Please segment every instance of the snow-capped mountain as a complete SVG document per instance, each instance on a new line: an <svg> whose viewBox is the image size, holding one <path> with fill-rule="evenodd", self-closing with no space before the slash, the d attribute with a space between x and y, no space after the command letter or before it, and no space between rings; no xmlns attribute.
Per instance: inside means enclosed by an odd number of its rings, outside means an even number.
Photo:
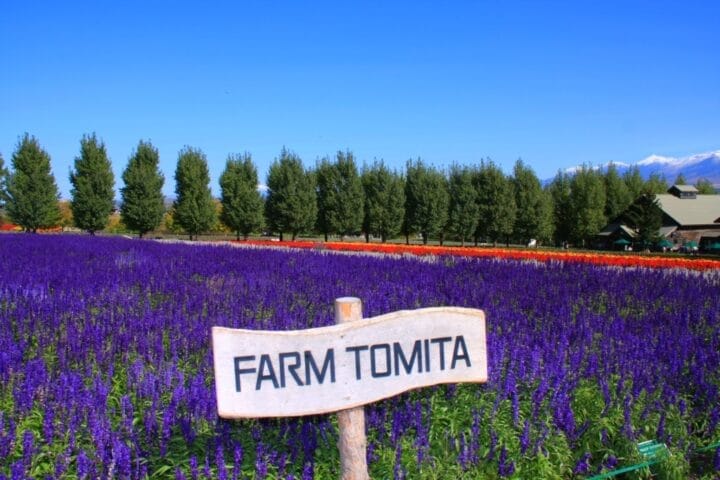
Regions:
<svg viewBox="0 0 720 480"><path fill-rule="evenodd" d="M720 150L708 152L679 158L662 156L653 154L644 159L632 164L613 162L621 174L630 168L637 166L642 177L646 179L653 173L664 175L668 183L672 184L679 174L683 175L688 184L693 184L700 179L706 179L713 183L716 187L720 187ZM572 167L564 170L568 173L573 173L582 167ZM605 169L608 163L595 168Z"/></svg>

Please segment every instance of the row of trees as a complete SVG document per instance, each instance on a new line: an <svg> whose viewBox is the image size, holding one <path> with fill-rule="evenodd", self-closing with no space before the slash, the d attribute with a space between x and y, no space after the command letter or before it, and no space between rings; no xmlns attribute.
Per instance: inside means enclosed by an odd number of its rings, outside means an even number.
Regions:
<svg viewBox="0 0 720 480"><path fill-rule="evenodd" d="M211 193L207 159L201 150L187 147L179 152L175 174L176 198L172 207L172 224L193 237L210 230L218 219L239 238L265 229L279 234L290 233L293 239L301 233L317 232L325 236L372 235L384 241L402 234L409 243L411 236L420 235L425 244L430 239L446 240L526 243L531 239L546 243L586 245L608 221L616 218L643 194L663 193L669 188L664 178L655 175L645 182L636 168L621 175L613 165L602 171L585 166L572 174L560 172L545 189L531 168L518 159L510 177L491 161L483 161L477 166L453 165L447 173L416 159L408 161L403 174L390 169L380 160L359 170L352 152L338 152L334 159L320 159L314 169L306 169L298 155L284 148L268 170L266 198L258 190L258 174L250 154L230 155L220 178L221 195L219 213ZM19 142L8 172L0 155L0 197L11 220L31 232L59 224L58 191L50 169L50 158L35 138L26 134ZM93 234L105 228L114 206L114 178L104 143L94 135L84 136L70 176L72 186L70 203L75 225ZM120 216L125 227L142 235L159 227L166 210L162 190L165 179L159 168L159 151L148 142L140 141L122 175ZM697 184L703 192L714 191L708 183Z"/></svg>

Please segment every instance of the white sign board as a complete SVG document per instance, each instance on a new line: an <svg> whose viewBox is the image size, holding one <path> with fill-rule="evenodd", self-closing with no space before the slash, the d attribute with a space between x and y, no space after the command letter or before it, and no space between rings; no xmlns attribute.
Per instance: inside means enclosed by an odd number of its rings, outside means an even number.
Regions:
<svg viewBox="0 0 720 480"><path fill-rule="evenodd" d="M333 412L374 402L416 388L444 383L487 382L487 359L484 312L480 310L450 307L440 307L397 312L349 323L297 331L260 331L213 327L212 334L216 390L219 416L229 418L297 416Z"/></svg>

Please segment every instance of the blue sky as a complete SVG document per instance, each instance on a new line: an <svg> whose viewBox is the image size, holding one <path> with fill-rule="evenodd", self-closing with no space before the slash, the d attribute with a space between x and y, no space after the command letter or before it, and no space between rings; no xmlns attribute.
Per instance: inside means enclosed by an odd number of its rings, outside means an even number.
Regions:
<svg viewBox="0 0 720 480"><path fill-rule="evenodd" d="M117 187L128 159L140 139L148 139L159 149L167 194L172 194L178 151L186 145L202 149L208 157L213 193L219 195L217 181L229 153L251 152L263 182L269 166L284 145L299 154L307 167L339 150L352 150L360 163L379 158L401 170L407 159L419 157L439 167L475 163L489 157L508 173L519 156L542 178L552 177L558 169L584 163L635 162L651 154L679 156L720 149L720 1L658 1L298 2L176 2L138 1L50 2L3 0L0 21L0 148L7 165L22 133L34 134L52 157L53 170L63 198L69 196L68 174L83 134L96 132L105 142L115 170Z"/></svg>

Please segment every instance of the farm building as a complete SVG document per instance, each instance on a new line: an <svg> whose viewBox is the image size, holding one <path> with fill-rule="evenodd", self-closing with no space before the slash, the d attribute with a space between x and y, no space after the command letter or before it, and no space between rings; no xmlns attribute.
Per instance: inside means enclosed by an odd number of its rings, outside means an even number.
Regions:
<svg viewBox="0 0 720 480"><path fill-rule="evenodd" d="M687 185L672 185L666 194L655 195L655 197L662 212L662 225L659 231L660 241L659 246L671 249L689 248L704 251L720 250L720 195L700 195L695 187ZM623 221L621 216L606 226L598 235L598 247L609 249L617 249L631 245L636 241L637 233Z"/></svg>

